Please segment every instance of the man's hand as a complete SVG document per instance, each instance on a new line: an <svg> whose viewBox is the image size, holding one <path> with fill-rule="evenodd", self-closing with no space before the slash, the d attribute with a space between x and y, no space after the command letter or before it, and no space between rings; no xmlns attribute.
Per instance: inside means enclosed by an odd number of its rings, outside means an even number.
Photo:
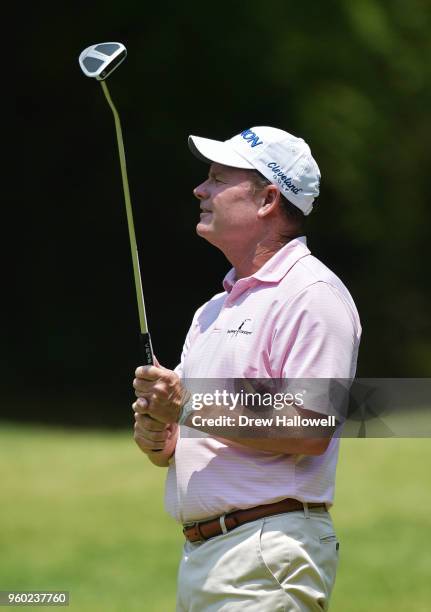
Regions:
<svg viewBox="0 0 431 612"><path fill-rule="evenodd" d="M137 401L132 405L135 412L141 415L148 415L157 421L164 424L176 423L180 417L182 407L186 400L187 392L183 387L179 378L175 372L161 366L157 362L157 365L149 366L141 366L136 369L133 384Z"/></svg>
<svg viewBox="0 0 431 612"><path fill-rule="evenodd" d="M174 452L177 429L177 424L166 424L156 421L148 416L135 412L134 439L136 443L143 452L149 455L155 451L163 451L163 454L169 456Z"/></svg>

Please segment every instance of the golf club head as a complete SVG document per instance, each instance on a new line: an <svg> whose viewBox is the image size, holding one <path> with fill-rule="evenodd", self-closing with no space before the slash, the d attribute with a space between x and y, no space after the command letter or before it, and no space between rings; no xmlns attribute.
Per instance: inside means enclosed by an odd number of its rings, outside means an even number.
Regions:
<svg viewBox="0 0 431 612"><path fill-rule="evenodd" d="M126 48L122 43L116 42L109 42L92 45L83 50L79 57L79 64L84 74L88 77L94 78L100 81L105 80L118 66L125 58L127 54Z"/></svg>

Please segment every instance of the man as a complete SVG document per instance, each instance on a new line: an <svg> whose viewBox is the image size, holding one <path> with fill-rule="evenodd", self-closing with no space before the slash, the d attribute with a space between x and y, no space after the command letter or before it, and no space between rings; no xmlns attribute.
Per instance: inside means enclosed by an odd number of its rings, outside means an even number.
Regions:
<svg viewBox="0 0 431 612"><path fill-rule="evenodd" d="M225 291L214 296L196 312L184 345L181 363L173 372L159 365L138 367L135 374L135 441L154 464L167 467L166 504L168 512L183 525L186 539L178 579L177 610L190 612L250 610L262 612L327 610L337 565L338 544L328 509L332 504L339 438L307 436L242 438L235 427L227 438L198 433L192 428L190 402L182 381L216 379L350 379L354 378L361 328L354 302L342 282L307 249L303 225L319 192L320 171L305 141L286 132L270 127L253 127L224 142L191 136L188 145L196 156L210 165L208 178L193 191L202 208L197 233L223 252L233 267L223 281ZM312 398L291 408L297 415L324 415L326 410Z"/></svg>

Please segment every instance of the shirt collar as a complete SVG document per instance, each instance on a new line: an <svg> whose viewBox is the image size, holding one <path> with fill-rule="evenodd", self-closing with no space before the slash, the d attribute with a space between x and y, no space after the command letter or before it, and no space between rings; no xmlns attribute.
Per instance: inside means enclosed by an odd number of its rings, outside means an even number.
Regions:
<svg viewBox="0 0 431 612"><path fill-rule="evenodd" d="M275 253L265 264L252 275L246 278L250 281L254 279L260 282L279 282L289 271L298 260L305 256L310 255L310 251L307 246L305 236L301 236L292 240ZM230 293L236 281L236 272L233 267L226 275L223 281L224 290ZM245 279L240 280L245 281Z"/></svg>

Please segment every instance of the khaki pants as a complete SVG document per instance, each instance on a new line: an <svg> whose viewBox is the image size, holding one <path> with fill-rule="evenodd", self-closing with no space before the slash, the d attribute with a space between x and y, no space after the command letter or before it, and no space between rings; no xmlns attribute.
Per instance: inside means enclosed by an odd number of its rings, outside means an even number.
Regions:
<svg viewBox="0 0 431 612"><path fill-rule="evenodd" d="M304 510L281 514L247 523L226 534L218 536L202 543L185 543L178 576L177 612L228 612L232 611L259 612L320 612L328 610L330 594L334 584L338 557L338 544L330 515L323 509Z"/></svg>

